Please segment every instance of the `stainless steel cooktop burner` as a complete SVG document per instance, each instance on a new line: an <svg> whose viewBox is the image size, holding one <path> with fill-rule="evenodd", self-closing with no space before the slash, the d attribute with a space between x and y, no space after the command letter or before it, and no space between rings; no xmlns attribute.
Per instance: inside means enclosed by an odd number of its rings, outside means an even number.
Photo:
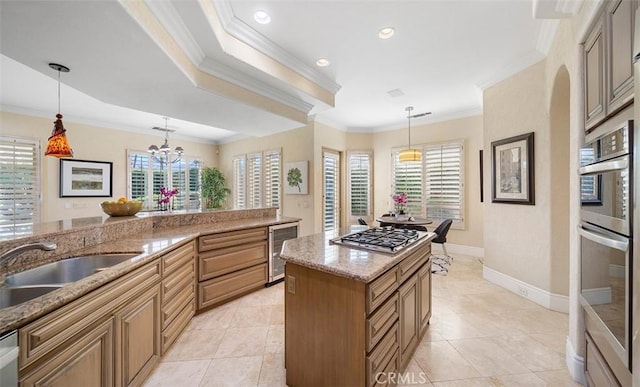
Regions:
<svg viewBox="0 0 640 387"><path fill-rule="evenodd" d="M330 240L331 243L370 250L388 253L395 253L412 244L427 234L426 232L388 227L376 227L338 237Z"/></svg>

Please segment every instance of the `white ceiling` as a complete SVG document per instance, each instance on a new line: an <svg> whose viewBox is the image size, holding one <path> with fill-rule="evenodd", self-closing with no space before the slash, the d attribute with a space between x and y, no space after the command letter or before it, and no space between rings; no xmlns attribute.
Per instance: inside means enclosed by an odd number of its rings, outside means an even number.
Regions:
<svg viewBox="0 0 640 387"><path fill-rule="evenodd" d="M161 116L170 116L169 127L177 130L172 136L222 143L246 136L260 136L304 126L305 121L247 98L239 98L231 87L212 88L209 81L216 79L231 82L279 106L340 129L354 131L379 131L406 126L405 106L415 106L414 113L433 112L428 118L415 119L414 125L482 113L482 89L544 58L556 24L548 20L534 19L531 0L428 0L424 1L390 0L381 1L293 0L207 0L145 1L147 7L206 80L193 81L176 58L133 14L123 1L0 1L0 99L3 110L54 118L57 108L57 72L47 67L50 61L71 67L71 72L62 74L62 111L65 119L151 134L151 126L165 126ZM229 51L214 27L205 5L212 4L228 36L268 55L335 97L335 104L278 74L278 68L252 64ZM256 10L269 12L272 22L264 26L252 19ZM379 29L388 26L395 28L395 35L386 41L376 37ZM320 56L332 61L329 67L317 68L315 62ZM538 0L556 13L555 1ZM400 90L404 95L391 97L390 90Z"/></svg>

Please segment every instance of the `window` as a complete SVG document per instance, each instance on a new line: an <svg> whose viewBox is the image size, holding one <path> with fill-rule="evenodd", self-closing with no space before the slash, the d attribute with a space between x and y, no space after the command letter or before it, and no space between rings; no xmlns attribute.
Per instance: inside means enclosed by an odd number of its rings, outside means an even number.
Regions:
<svg viewBox="0 0 640 387"><path fill-rule="evenodd" d="M324 230L330 230L338 228L340 224L340 153L324 149L323 154L323 174L324 188L323 211L324 213L323 218Z"/></svg>
<svg viewBox="0 0 640 387"><path fill-rule="evenodd" d="M199 209L201 205L200 179L201 161L197 159L184 156L178 160L168 163L143 151L134 151L128 150L128 196L133 200L144 201L143 208L149 210L157 209L161 186L178 189L178 193L173 197L172 208L178 210Z"/></svg>
<svg viewBox="0 0 640 387"><path fill-rule="evenodd" d="M263 152L237 156L233 159L233 186L234 208L238 209L249 208L275 207L280 208L281 202L281 154L280 150L271 150Z"/></svg>
<svg viewBox="0 0 640 387"><path fill-rule="evenodd" d="M369 221L373 221L372 206L372 151L349 151L347 154L348 166L347 175L348 212L349 220L353 221L358 218L362 218Z"/></svg>
<svg viewBox="0 0 640 387"><path fill-rule="evenodd" d="M436 222L446 219L453 219L452 227L460 229L464 227L463 168L463 144L461 140L456 142L437 144L429 144L418 146L423 153L422 161L400 163L398 155L400 149L392 151L392 171L393 193L406 192L409 198L408 211L413 214L418 214Z"/></svg>
<svg viewBox="0 0 640 387"><path fill-rule="evenodd" d="M33 225L40 222L40 146L39 141L35 140L6 137L2 136L0 142L0 237L12 237L31 234L33 230Z"/></svg>

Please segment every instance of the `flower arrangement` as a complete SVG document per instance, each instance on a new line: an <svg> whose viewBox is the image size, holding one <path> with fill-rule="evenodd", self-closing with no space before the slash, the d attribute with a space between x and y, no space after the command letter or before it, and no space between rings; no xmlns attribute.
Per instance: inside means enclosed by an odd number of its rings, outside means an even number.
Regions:
<svg viewBox="0 0 640 387"><path fill-rule="evenodd" d="M171 198L178 193L178 189L168 189L163 186L160 189L160 197L158 200L158 204L161 210L165 210L169 208L171 203Z"/></svg>
<svg viewBox="0 0 640 387"><path fill-rule="evenodd" d="M400 214L404 214L405 209L408 202L408 197L406 193L405 192L401 192L391 196L395 204L395 208L397 213Z"/></svg>

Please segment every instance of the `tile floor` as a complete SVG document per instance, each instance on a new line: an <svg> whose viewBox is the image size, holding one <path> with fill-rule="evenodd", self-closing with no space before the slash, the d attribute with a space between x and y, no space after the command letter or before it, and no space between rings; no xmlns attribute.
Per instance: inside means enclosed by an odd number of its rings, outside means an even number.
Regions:
<svg viewBox="0 0 640 387"><path fill-rule="evenodd" d="M568 327L568 315L551 311L482 279L482 263L476 258L456 254L448 276L433 275L433 312L430 326L406 370L401 374L403 385L444 387L483 386L580 386L571 380L566 369L564 351ZM195 317L146 382L145 386L285 386L284 352L284 288L282 283L243 297Z"/></svg>

